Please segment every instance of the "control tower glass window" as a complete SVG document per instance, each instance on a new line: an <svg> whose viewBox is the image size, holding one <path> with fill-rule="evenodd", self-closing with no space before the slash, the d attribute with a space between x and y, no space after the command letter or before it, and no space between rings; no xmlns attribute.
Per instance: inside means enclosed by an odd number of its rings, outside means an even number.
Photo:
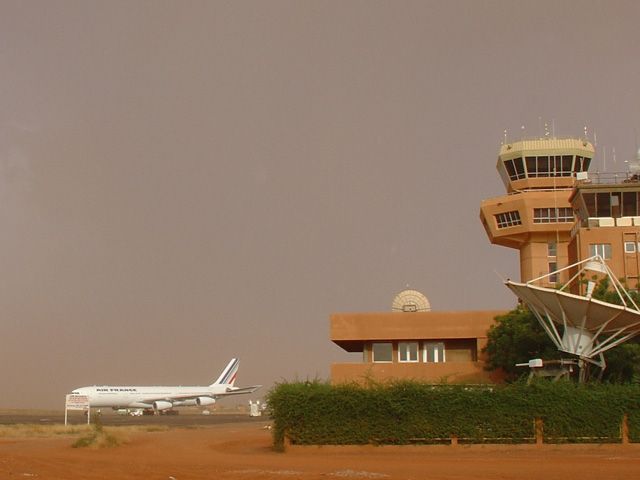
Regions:
<svg viewBox="0 0 640 480"><path fill-rule="evenodd" d="M572 176L572 170L573 156L569 155L564 155L562 156L556 156L556 172L560 172L560 176Z"/></svg>
<svg viewBox="0 0 640 480"><path fill-rule="evenodd" d="M505 160L504 164L510 179L512 180L516 180L525 178L525 170L523 160L522 158L518 158L511 160Z"/></svg>
<svg viewBox="0 0 640 480"><path fill-rule="evenodd" d="M558 155L556 156L529 156L525 158L525 162L527 171L527 175L529 178L558 176L567 177L572 175L572 170L573 156L569 155L562 156Z"/></svg>
<svg viewBox="0 0 640 480"><path fill-rule="evenodd" d="M576 155L573 169L574 173L581 172L587 172L590 164L591 158L581 156L577 156Z"/></svg>

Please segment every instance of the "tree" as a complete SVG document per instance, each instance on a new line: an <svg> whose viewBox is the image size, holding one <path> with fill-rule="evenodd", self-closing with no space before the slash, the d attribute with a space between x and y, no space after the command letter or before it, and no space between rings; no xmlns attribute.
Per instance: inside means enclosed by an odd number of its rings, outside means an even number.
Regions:
<svg viewBox="0 0 640 480"><path fill-rule="evenodd" d="M556 347L541 326L533 313L523 306L518 307L504 315L496 317L496 322L488 332L487 346L482 351L488 355L487 369L492 370L502 369L507 374L507 380L513 380L524 374L529 374L528 370L521 367L515 367L516 363L528 362L531 358L555 359L560 358L560 354Z"/></svg>
<svg viewBox="0 0 640 480"><path fill-rule="evenodd" d="M618 305L622 305L623 303L618 294L612 286L608 277L604 277L598 280L594 276L593 280L597 282L592 294L592 298ZM640 306L640 292L633 290L627 292L631 298L635 303L635 304ZM627 305L633 308L630 304L629 299L625 296L624 300ZM623 280L622 285L627 288L626 284Z"/></svg>
<svg viewBox="0 0 640 480"><path fill-rule="evenodd" d="M637 339L632 339L610 350L605 353L606 368L603 374L603 380L616 383L628 383L632 382L636 383L640 381L640 346ZM611 286L609 278L605 277L598 281L592 295L596 299L610 303L620 305L623 303L619 296ZM640 305L640 294L636 291L628 291L629 295L636 305ZM625 302L631 309L633 307L625 296Z"/></svg>
<svg viewBox="0 0 640 480"><path fill-rule="evenodd" d="M523 363L533 358L541 358L545 360L559 359L562 355L543 329L533 313L524 306L520 306L504 315L496 317L496 323L489 329L487 345L482 351L488 355L487 370L494 370L501 369L507 374L507 380L513 380L524 374L528 374L528 370L515 366L516 363ZM616 383L640 382L640 345L639 340L634 339L605 352L605 359L607 366L603 374L603 380ZM592 295L596 299L615 304L622 303L616 292L612 289L608 278L602 278L597 283ZM629 293L636 303L640 306L640 295L635 290Z"/></svg>

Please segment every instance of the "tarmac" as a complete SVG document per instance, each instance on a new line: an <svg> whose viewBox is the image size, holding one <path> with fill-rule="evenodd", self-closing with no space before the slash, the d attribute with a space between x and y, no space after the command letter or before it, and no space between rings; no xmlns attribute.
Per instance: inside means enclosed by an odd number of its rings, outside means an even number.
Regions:
<svg viewBox="0 0 640 480"><path fill-rule="evenodd" d="M251 417L248 413L220 413L212 412L208 415L192 412L180 413L176 415L143 415L139 416L119 415L111 410L103 411L100 415L102 424L108 426L135 425L164 425L170 427L193 427L240 423L259 423L268 420L268 416ZM64 423L64 412L37 413L26 411L18 412L0 413L0 425L30 424L51 425ZM83 412L68 411L68 424L81 424L86 423L87 419ZM91 415L92 423L97 413L93 409Z"/></svg>

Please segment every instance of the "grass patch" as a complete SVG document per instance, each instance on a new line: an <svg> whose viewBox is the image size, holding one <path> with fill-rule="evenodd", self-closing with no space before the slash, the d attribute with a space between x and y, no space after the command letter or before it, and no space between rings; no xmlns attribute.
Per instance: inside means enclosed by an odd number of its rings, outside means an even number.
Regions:
<svg viewBox="0 0 640 480"><path fill-rule="evenodd" d="M94 417L94 423L90 426L92 427L88 434L77 439L72 445L73 448L84 448L88 447L95 448L110 448L118 446L123 443L123 440L118 436L104 430L100 416Z"/></svg>
<svg viewBox="0 0 640 480"><path fill-rule="evenodd" d="M123 439L111 433L107 432L102 428L98 428L94 425L93 430L88 434L77 439L72 445L73 448L82 448L89 447L98 449L101 448L110 448L118 446L124 443Z"/></svg>
<svg viewBox="0 0 640 480"><path fill-rule="evenodd" d="M71 435L80 434L88 432L91 428L89 425L70 425L66 426L62 425L21 424L16 424L14 425L0 425L0 438L7 437L19 438L38 437L48 437L60 435Z"/></svg>
<svg viewBox="0 0 640 480"><path fill-rule="evenodd" d="M14 425L0 425L0 438L43 438L67 435L83 435L87 436L94 432L94 425L70 425L66 426L62 425L24 424L16 424ZM170 427L163 425L149 425L147 426L125 426L103 427L109 433L118 437L124 437L141 432L157 432L168 431Z"/></svg>
<svg viewBox="0 0 640 480"><path fill-rule="evenodd" d="M139 426L113 427L105 428L101 422L100 417L96 417L94 422L86 433L75 441L72 445L73 448L86 448L86 447L99 449L116 447L123 444L128 443L130 434L141 432L155 432L166 431L170 428L160 425Z"/></svg>

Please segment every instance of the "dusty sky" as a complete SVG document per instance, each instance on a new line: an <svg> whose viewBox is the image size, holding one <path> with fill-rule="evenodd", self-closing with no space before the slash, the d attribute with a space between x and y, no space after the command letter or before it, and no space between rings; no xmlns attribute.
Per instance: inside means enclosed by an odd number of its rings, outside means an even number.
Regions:
<svg viewBox="0 0 640 480"><path fill-rule="evenodd" d="M517 252L489 244L478 218L480 200L504 192L494 166L505 127L511 138L542 133L541 124L553 121L557 135L581 135L585 124L597 134L599 169L606 150L609 170L624 170L623 160L634 156L640 103L639 4L635 1L418 1L0 1L0 407L61 407L70 388L90 384L209 384L233 355L241 358L239 385L328 376L330 362L352 358L328 341L328 317L334 311L389 311L394 295L408 285L426 294L435 310L511 308L516 301L495 275L518 276Z"/></svg>

